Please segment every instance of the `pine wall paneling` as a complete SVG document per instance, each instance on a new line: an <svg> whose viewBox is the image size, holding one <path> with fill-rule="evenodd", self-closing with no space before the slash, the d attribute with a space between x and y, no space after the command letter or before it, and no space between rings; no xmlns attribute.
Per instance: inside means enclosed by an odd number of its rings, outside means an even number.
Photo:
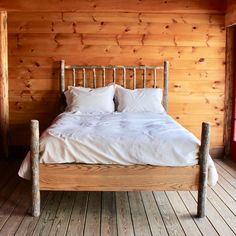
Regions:
<svg viewBox="0 0 236 236"><path fill-rule="evenodd" d="M225 80L225 50L226 34L224 26L224 14L205 12L192 14L180 13L149 13L140 11L127 13L123 12L100 12L96 9L96 12L51 12L45 13L15 12L9 13L9 84L11 144L28 144L28 131L29 120L33 118L39 119L44 129L58 112L58 93L59 89L58 76L59 60L63 59L70 64L122 64L131 65L136 64L157 65L166 60L170 61L169 112L173 117L199 137L202 121L210 121L212 125L212 139L211 144L213 148L223 147L224 100Z"/></svg>
<svg viewBox="0 0 236 236"><path fill-rule="evenodd" d="M227 0L227 6L225 18L225 25L228 27L236 24L236 4L235 0Z"/></svg>

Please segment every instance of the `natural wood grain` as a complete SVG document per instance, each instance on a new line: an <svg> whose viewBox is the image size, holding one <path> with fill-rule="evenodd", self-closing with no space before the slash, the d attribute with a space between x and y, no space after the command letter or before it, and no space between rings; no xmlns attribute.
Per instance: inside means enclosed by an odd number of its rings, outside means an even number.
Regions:
<svg viewBox="0 0 236 236"><path fill-rule="evenodd" d="M152 234L153 235L158 235L167 236L168 234L159 209L156 204L155 199L152 193L153 192L141 192L141 194L143 202L148 220Z"/></svg>
<svg viewBox="0 0 236 236"><path fill-rule="evenodd" d="M208 158L209 154L210 136L210 124L208 123L202 123L202 127L201 142L199 158L200 172L199 181L198 200L198 211L197 213L198 217L202 217L201 218L205 216L205 206L207 190L208 169Z"/></svg>
<svg viewBox="0 0 236 236"><path fill-rule="evenodd" d="M207 211L206 213L209 220L214 226L217 231L219 235L236 235L233 232L224 220L219 214L215 208L209 203L209 200L207 203ZM195 199L196 201L197 199L197 193L195 192L191 192L191 193Z"/></svg>
<svg viewBox="0 0 236 236"><path fill-rule="evenodd" d="M8 155L8 143L9 114L8 93L8 53L7 32L7 12L3 11L0 11L0 141L0 156L5 157L9 156Z"/></svg>
<svg viewBox="0 0 236 236"><path fill-rule="evenodd" d="M134 236L134 230L132 222L131 214L130 209L128 198L128 196L126 192L117 192L116 194L116 198L117 216L117 227L118 235L125 236L127 235Z"/></svg>
<svg viewBox="0 0 236 236"><path fill-rule="evenodd" d="M31 135L30 150L30 154L32 178L32 215L36 217L38 217L40 214L40 195L39 176L39 122L36 120L32 120L30 126L31 124Z"/></svg>
<svg viewBox="0 0 236 236"><path fill-rule="evenodd" d="M201 218L197 218L196 215L196 210L197 204L190 192L184 191L180 191L179 194L183 202L188 210L190 215L191 215L195 222L197 226L203 235L209 235L214 236L218 235L218 234L214 227L208 219L208 217Z"/></svg>
<svg viewBox="0 0 236 236"><path fill-rule="evenodd" d="M198 185L198 178L199 166L179 167L168 167L144 165L134 165L130 166L114 165L97 165L75 164L40 164L40 190L62 190L81 191L85 190L100 191L111 191L154 190L197 189Z"/></svg>
<svg viewBox="0 0 236 236"><path fill-rule="evenodd" d="M20 225L16 232L15 231L15 236L19 236L23 235L27 236L32 235L33 232L38 223L39 219L40 218L34 217L33 218L30 214L26 214L24 217L24 218L20 224ZM41 203L42 211L43 211L46 204L49 198L48 195L49 195L48 192L42 192L41 195L41 199L42 205ZM29 213L29 210L28 211Z"/></svg>
<svg viewBox="0 0 236 236"><path fill-rule="evenodd" d="M95 236L100 234L100 227L101 217L100 219L101 213L101 192L91 192L90 194L89 192L88 206L86 220L84 232L85 235L93 235Z"/></svg>
<svg viewBox="0 0 236 236"><path fill-rule="evenodd" d="M158 9L151 12L145 11L147 3L142 1L132 6L132 11L128 11L130 2L125 11L120 11L119 7L113 8L112 12L101 10L103 5L97 4L95 9L90 8L88 3L80 3L85 7L78 11L68 12L38 12L19 12L9 12L9 79L10 109L10 124L26 125L30 117L44 123L46 127L59 112L55 92L59 90L58 76L59 72L59 61L63 59L68 64L102 64L157 65L167 59L170 63L170 86L169 113L173 116L179 116L181 124L191 130L196 135L200 138L199 124L204 120L213 122L216 115L221 117L220 122L215 121L212 127L212 147L223 146L223 132L224 114L225 68L225 50L226 32L224 26L224 13L202 12L206 2L171 2L155 4L154 8L159 4ZM10 129L10 143L27 145L26 141L29 136L24 129ZM175 9L186 3L190 12L193 5L198 9L198 13L164 12L159 7L164 6L169 12L169 6L175 5ZM151 75L147 75L148 86L153 86L150 82ZM200 123L196 124L196 114L199 118ZM142 81L138 79L137 86L141 85ZM116 1L113 6L121 5ZM117 83L122 82L117 76ZM44 116L51 119L40 118ZM64 76L70 78L70 74ZM182 116L186 117L181 121ZM48 101L48 106L44 105ZM142 6L146 6L140 10Z"/></svg>
<svg viewBox="0 0 236 236"><path fill-rule="evenodd" d="M139 192L129 192L128 195L131 213L134 229L135 235L146 236L152 235L151 234L151 232L148 226L148 222L145 210L144 209L144 208L141 196Z"/></svg>
<svg viewBox="0 0 236 236"><path fill-rule="evenodd" d="M169 235L176 235L180 236L185 235L185 234L175 214L174 215L174 211L165 193L166 192L154 192L154 194L158 207L159 208L164 222Z"/></svg>
<svg viewBox="0 0 236 236"><path fill-rule="evenodd" d="M68 225L70 218L75 199L76 193L72 192L64 192L62 198L62 199L58 208L58 210L55 216L55 218L51 228L50 231L49 235L59 235L63 236L66 234Z"/></svg>
<svg viewBox="0 0 236 236"><path fill-rule="evenodd" d="M132 199L131 194L126 192L116 192L118 193L104 192L101 193L102 197L102 204L94 204L95 207L101 206L100 216L101 218L101 231L94 233L100 235L109 235L109 231L105 229L112 229L115 235L134 235L134 231L133 222L149 222L142 225L146 228L141 229L141 233L150 230L153 235L181 235L181 228L184 235L193 235L200 231L203 236L230 235L235 235L235 226L236 218L232 199L235 200L234 187L230 183L236 180L232 174L236 171L235 166L231 163L217 160L216 166L224 166L218 172L220 176L218 184L214 188L209 187L207 204L209 204L207 213L205 218L196 218L197 196L196 192L183 191L175 192L155 192L156 200L152 192L141 192L141 200L138 196L140 192L132 193L135 199ZM23 180L17 177L17 170L13 167L19 167L19 163L15 160L9 160L8 164L0 161L0 170L1 176L6 176L4 182L7 184L2 184L2 179L0 179L0 183L2 187L0 193L0 220L3 224L0 235L48 235L54 222L59 222L57 216L61 217L60 225L68 225L68 229L66 235L83 235L83 231L87 215L87 192L68 192L68 196L75 196L73 204L64 194L64 204L61 203L62 196L62 192L46 192L42 192L42 197L47 197L42 202L41 216L37 218L29 216L30 192L30 184ZM72 210L69 222L68 221L68 213ZM131 211L141 213L140 215L135 213L131 215ZM67 205L69 210L64 210ZM143 211L142 203L144 207L145 215ZM137 209L133 206L137 205ZM65 211L65 215L61 213ZM104 225L104 231L102 229Z"/></svg>
<svg viewBox="0 0 236 236"><path fill-rule="evenodd" d="M63 1L55 0L51 2L43 0L39 3L34 1L33 3L29 0L18 0L17 2L13 2L5 0L1 0L0 9L5 9L9 11L26 11L51 12L49 11L64 12L62 11L69 12L80 11L85 12L90 11L99 12L122 12L126 11L131 12L138 12L142 11L147 12L155 12L159 13L164 12L172 12L205 13L220 13L224 12L226 7L224 2L218 0L212 1L214 0L205 1L201 0L191 1L184 0L180 1L177 0L164 2L166 1L157 0L144 1L130 0L128 3L124 1L112 1L108 2L105 0L98 0L91 2L93 3L83 0L76 2L72 0Z"/></svg>
<svg viewBox="0 0 236 236"><path fill-rule="evenodd" d="M76 192L76 197L72 212L68 227L67 232L67 236L72 235L70 236L78 235L78 236L83 234L84 230L84 224L85 226L87 208L88 200L88 192L78 192L77 194Z"/></svg>
<svg viewBox="0 0 236 236"><path fill-rule="evenodd" d="M228 27L236 24L236 4L234 0L227 0L227 5L225 17L225 25Z"/></svg>
<svg viewBox="0 0 236 236"><path fill-rule="evenodd" d="M234 65L235 67L235 54L234 56L235 48L235 35L233 27L228 27L226 33L227 33L226 48L226 62L227 60L226 69L225 91L225 115L224 120L225 118L224 127L224 138L225 154L224 158L228 159L230 158L230 154L232 134L232 120L233 110L234 110L233 106L233 102L234 98L233 99L234 90L235 70Z"/></svg>
<svg viewBox="0 0 236 236"><path fill-rule="evenodd" d="M225 221L227 221L227 223L233 232L236 234L236 223L234 219L235 213L236 212L235 209L236 204L234 200L228 195L226 194L220 188L220 192L218 189L216 190L209 189L208 192L209 196L208 199L211 203L216 209ZM230 204L225 203L219 198L221 197L226 200L226 203L230 198L230 201L232 205L230 205L230 209L226 206ZM223 194L221 193L223 192ZM226 195L226 197L224 196Z"/></svg>
<svg viewBox="0 0 236 236"><path fill-rule="evenodd" d="M179 218L180 223L183 228L185 232L192 232L186 235L189 235L194 236L194 235L198 236L202 235L198 228L191 217L185 217L190 214L189 213L182 201L177 192L169 191L167 191L166 194L174 210L177 214L178 220Z"/></svg>
<svg viewBox="0 0 236 236"><path fill-rule="evenodd" d="M101 224L101 235L105 235L109 236L117 235L117 225L116 206L116 197L115 199L116 193L114 192L103 192L102 195L102 205Z"/></svg>
<svg viewBox="0 0 236 236"><path fill-rule="evenodd" d="M36 235L34 236L41 235L49 235L50 230L52 226L60 203L62 198L62 193L58 192L50 192L49 194L49 198L43 211L36 226L32 235Z"/></svg>

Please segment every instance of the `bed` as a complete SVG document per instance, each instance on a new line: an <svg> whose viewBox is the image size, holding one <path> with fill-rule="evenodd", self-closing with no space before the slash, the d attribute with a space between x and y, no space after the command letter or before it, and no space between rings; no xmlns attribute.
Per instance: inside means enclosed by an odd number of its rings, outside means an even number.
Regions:
<svg viewBox="0 0 236 236"><path fill-rule="evenodd" d="M124 113L119 114L115 113L96 116L96 124L102 124L102 126L91 129L91 125L94 121L94 117L75 116L70 113L62 113L55 121L56 126L51 126L47 131L59 140L51 142L51 137L45 139L44 144L48 144L51 150L59 149L62 151L50 155L50 152L45 154L40 148L39 131L39 123L36 119L31 121L31 138L30 153L23 163L19 172L20 173L26 164L30 162L32 185L32 215L36 217L40 216L40 191L143 191L178 190L198 190L198 202L197 217L205 217L205 206L207 186L208 171L209 161L214 171L213 163L209 155L210 124L203 122L202 126L201 143L194 139L197 139L165 113L168 111L168 62L164 61L164 66L92 66L66 65L63 59L60 64L60 88L63 100L66 85L65 80L65 71L72 71L72 85L76 87L76 70L81 71L81 76L84 88L87 84L86 77L87 70L92 71L93 85L96 89L98 71L101 72L102 87L106 85L106 70L110 70L113 78L113 83L116 83L118 71L122 72L123 80L123 87L126 88L127 80L127 71L132 71L133 86L134 90L136 87L138 71L142 71L142 87L145 88L147 81L147 71L152 71L153 83L153 87L157 88L157 71L163 71L163 106L166 112L161 114L146 113L142 114L132 113L128 115ZM128 135L122 136L129 128L133 131L133 137L140 137L141 134L145 134L145 138L150 136L155 136L159 140L171 131L177 130L170 137L175 137L175 133L182 132L186 139L178 142L182 144L177 151L173 149L176 154L187 148L189 144L185 142L192 139L197 148L193 162L184 157L187 163L174 165L173 163L178 163L178 156L174 162L168 162L168 156L172 155L168 147L162 150L162 146L167 145L166 142L160 142L159 148L151 151L148 142L137 139L139 149L133 148L136 152L137 156L133 155L135 160L121 161L123 157L119 150L126 145L128 151L134 143L129 143ZM92 146L96 141L98 146L102 146L105 140L112 140L115 130L120 134L119 138L114 138L112 142L119 146L106 147L102 150L97 151L103 156L108 155L104 152L110 149L110 157L119 157L104 163L100 161L89 158L93 153L85 150L82 156L83 145L79 147L80 153L74 152L66 153L65 151L70 144L67 139L63 138L64 144L61 142L63 134L63 129L69 121L70 127L68 136L73 138L71 145L77 146L72 142L77 139L85 123L90 123L85 128L95 133L99 128L98 136L94 139L89 138ZM172 128L168 130L162 130L162 133L158 132L152 132L155 126L149 125L157 120L161 121L156 125L162 127L167 126ZM150 156L161 150L164 163L158 162ZM136 121L140 121L143 128L141 133L137 133ZM145 154L145 148L150 157L147 165L142 159ZM56 154L61 160L60 161L52 160ZM72 158L80 156L84 158L76 161ZM102 130L107 130L102 137L100 134ZM43 154L48 157L42 161ZM172 138L171 143L175 143L176 139ZM77 124L81 124L81 119L83 125L76 127ZM66 161L63 162L63 156L66 156ZM58 125L62 131L58 133ZM114 127L118 123L118 129ZM126 121L121 124L121 120ZM128 123L132 125L123 125ZM76 129L81 130L77 132Z"/></svg>

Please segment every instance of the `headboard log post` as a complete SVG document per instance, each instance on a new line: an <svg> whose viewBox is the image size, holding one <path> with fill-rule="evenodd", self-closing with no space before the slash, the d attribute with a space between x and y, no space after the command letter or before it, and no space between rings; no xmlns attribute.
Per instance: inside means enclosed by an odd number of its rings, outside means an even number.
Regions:
<svg viewBox="0 0 236 236"><path fill-rule="evenodd" d="M168 111L168 88L169 72L169 63L168 61L164 61L164 78L163 93L163 105L166 111L167 113Z"/></svg>

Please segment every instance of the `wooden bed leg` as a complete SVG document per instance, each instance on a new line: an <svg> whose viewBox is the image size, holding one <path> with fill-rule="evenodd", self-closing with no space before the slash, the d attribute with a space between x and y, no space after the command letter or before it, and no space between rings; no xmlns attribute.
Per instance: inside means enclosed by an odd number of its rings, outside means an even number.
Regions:
<svg viewBox="0 0 236 236"><path fill-rule="evenodd" d="M40 215L40 197L39 178L39 122L36 120L31 120L31 141L30 150L32 177L32 216L37 217Z"/></svg>
<svg viewBox="0 0 236 236"><path fill-rule="evenodd" d="M199 158L200 166L200 170L198 196L198 203L197 216L201 218L204 217L205 217L205 208L207 192L207 188L208 168L208 158L209 152L210 132L210 124L208 123L203 122L202 125L201 141L200 152L200 160Z"/></svg>

